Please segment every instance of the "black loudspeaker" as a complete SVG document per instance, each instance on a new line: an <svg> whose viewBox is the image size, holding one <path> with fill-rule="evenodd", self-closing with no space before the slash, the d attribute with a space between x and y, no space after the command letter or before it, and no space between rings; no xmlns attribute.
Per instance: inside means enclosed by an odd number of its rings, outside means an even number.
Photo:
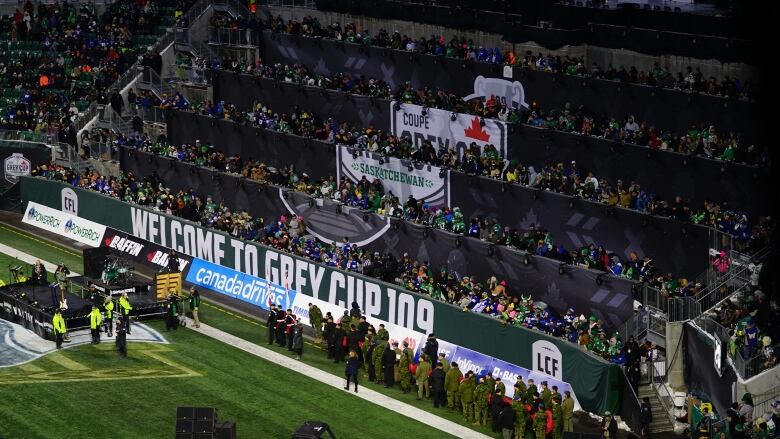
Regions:
<svg viewBox="0 0 780 439"><path fill-rule="evenodd" d="M194 433L208 433L213 434L215 430L215 425L213 420L198 420L194 421L195 427Z"/></svg>
<svg viewBox="0 0 780 439"><path fill-rule="evenodd" d="M225 421L227 422L221 422L216 424L216 439L236 439L236 426L235 422Z"/></svg>
<svg viewBox="0 0 780 439"><path fill-rule="evenodd" d="M176 433L179 434L179 433L186 434L191 434L195 432L194 421L185 419L179 419L176 423Z"/></svg>
<svg viewBox="0 0 780 439"><path fill-rule="evenodd" d="M193 434L189 433L176 433L175 438L176 439L193 439Z"/></svg>
<svg viewBox="0 0 780 439"><path fill-rule="evenodd" d="M195 434L193 437L193 439L214 439L214 433L198 433L200 434Z"/></svg>
<svg viewBox="0 0 780 439"><path fill-rule="evenodd" d="M186 419L193 420L195 417L195 408L193 407L177 407L177 419Z"/></svg>
<svg viewBox="0 0 780 439"><path fill-rule="evenodd" d="M208 407L196 407L195 410L195 420L210 420L215 423L216 419L216 409Z"/></svg>

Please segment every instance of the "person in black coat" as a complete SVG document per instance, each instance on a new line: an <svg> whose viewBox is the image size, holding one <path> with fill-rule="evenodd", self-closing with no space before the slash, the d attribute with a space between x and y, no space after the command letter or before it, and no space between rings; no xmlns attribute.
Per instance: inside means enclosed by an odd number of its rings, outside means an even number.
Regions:
<svg viewBox="0 0 780 439"><path fill-rule="evenodd" d="M395 367L396 355L395 351L391 349L390 343L387 343L385 350L382 355L382 366L383 374L384 378L385 388L394 387L394 372Z"/></svg>
<svg viewBox="0 0 780 439"><path fill-rule="evenodd" d="M347 359L345 369L346 383L345 390L349 390L350 381L354 382L354 390L356 394L358 391L358 376L360 365L360 359L355 351L350 351Z"/></svg>
<svg viewBox="0 0 780 439"><path fill-rule="evenodd" d="M354 320L359 319L362 315L359 305L356 301L353 301L351 305L352 307L349 312L349 316Z"/></svg>
<svg viewBox="0 0 780 439"><path fill-rule="evenodd" d="M268 345L272 345L275 338L275 328L277 321L276 322L277 313L275 304L270 304L270 310L269 315L267 319L268 339Z"/></svg>
<svg viewBox="0 0 780 439"><path fill-rule="evenodd" d="M641 432L643 437L649 437L650 434L649 427L652 422L652 411L649 397L644 397L640 409L640 421L642 426L642 430Z"/></svg>
<svg viewBox="0 0 780 439"><path fill-rule="evenodd" d="M360 321L357 326L357 331L360 336L360 341L364 341L367 334L370 326L368 322L367 321L365 316L361 316Z"/></svg>
<svg viewBox="0 0 780 439"><path fill-rule="evenodd" d="M323 333L323 339L325 340L327 347L327 359L333 359L335 355L335 346L331 342L333 338L333 334L335 330L335 325L332 317L328 317L324 326Z"/></svg>
<svg viewBox="0 0 780 439"><path fill-rule="evenodd" d="M514 410L509 403L502 401L502 407L498 417L499 421L498 423L504 438L512 437L513 432L516 419L516 414Z"/></svg>
<svg viewBox="0 0 780 439"><path fill-rule="evenodd" d="M500 417L500 413L502 409L503 399L503 393L499 390L493 390L491 397L490 407L491 421L491 425L492 431L496 433L501 431Z"/></svg>
<svg viewBox="0 0 780 439"><path fill-rule="evenodd" d="M344 350L343 341L346 334L340 323L337 323L333 332L332 339L328 342L333 344L334 354L334 364L344 360Z"/></svg>
<svg viewBox="0 0 780 439"><path fill-rule="evenodd" d="M443 366L440 362L433 371L430 376L431 390L431 397L434 404L434 408L438 408L439 406L446 407L446 396L444 384L445 380L445 373L443 369Z"/></svg>
<svg viewBox="0 0 780 439"><path fill-rule="evenodd" d="M350 324L350 332L346 334L347 340L347 352L351 351L355 351L359 357L360 352L360 348L359 343L361 340L360 334L358 333L354 324Z"/></svg>
<svg viewBox="0 0 780 439"><path fill-rule="evenodd" d="M435 336L432 332L428 337L426 343L424 347L423 352L428 355L432 363L432 368L436 368L438 357L438 342Z"/></svg>
<svg viewBox="0 0 780 439"><path fill-rule="evenodd" d="M368 373L368 378L370 382L376 382L376 370L372 363L369 362L366 366ZM373 353L378 344L372 339L369 343L367 354L367 358L369 359L373 358Z"/></svg>
<svg viewBox="0 0 780 439"><path fill-rule="evenodd" d="M277 312L276 322L275 329L276 342L279 347L285 347L285 325L286 315L285 311L280 307Z"/></svg>
<svg viewBox="0 0 780 439"><path fill-rule="evenodd" d="M120 357L125 358L127 357L126 328L126 325L125 325L122 317L120 316L117 322L116 335L115 341L118 351Z"/></svg>

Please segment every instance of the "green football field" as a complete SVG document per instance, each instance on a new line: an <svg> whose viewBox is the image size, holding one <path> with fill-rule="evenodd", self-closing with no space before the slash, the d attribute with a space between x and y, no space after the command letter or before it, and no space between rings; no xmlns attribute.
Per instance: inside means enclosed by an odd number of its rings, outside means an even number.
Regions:
<svg viewBox="0 0 780 439"><path fill-rule="evenodd" d="M187 329L165 333L161 320L149 323L172 343L166 345L147 343L129 343L129 359L118 359L111 342L77 347L48 355L24 365L0 369L0 436L10 438L81 437L173 437L176 406L196 406L217 407L220 420L236 421L238 437L259 438L288 438L296 427L306 420L321 420L329 423L339 438L388 438L392 437L427 438L453 437L441 431L319 382ZM79 253L0 225L0 242L50 262L64 261L73 271L81 272L83 267ZM265 347L266 329L257 319L205 302L201 313L203 322ZM389 389L370 383L369 388L463 425L468 425L458 413L432 408L431 401L417 401L414 393L402 394L399 388ZM343 364L333 364L317 346L306 343L303 362L338 376L343 374ZM0 253L0 278L8 282L8 265L13 259ZM274 351L289 354L284 348L272 347ZM473 427L488 435L489 430Z"/></svg>

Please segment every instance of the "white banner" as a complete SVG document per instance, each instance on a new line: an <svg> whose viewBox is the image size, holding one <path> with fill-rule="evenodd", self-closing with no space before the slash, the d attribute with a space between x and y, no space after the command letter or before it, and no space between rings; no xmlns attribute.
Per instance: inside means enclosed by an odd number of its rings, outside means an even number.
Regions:
<svg viewBox="0 0 780 439"><path fill-rule="evenodd" d="M396 101L391 101L391 129L393 134L400 137L411 137L415 145L419 147L426 140L430 141L437 152L440 144L448 148L455 148L460 157L473 141L482 149L487 144L491 144L498 150L502 157L506 157L508 129L505 123L494 119L483 119L478 116L463 114L458 114L443 110L427 108L421 106L409 104L400 104L399 110L395 111Z"/></svg>
<svg viewBox="0 0 780 439"><path fill-rule="evenodd" d="M78 217L70 213L66 213L49 207L29 201L23 217L23 222L43 229L48 231L74 240L93 247L99 247L105 232L106 226L87 220Z"/></svg>
<svg viewBox="0 0 780 439"><path fill-rule="evenodd" d="M364 175L370 183L377 178L381 183L386 193L392 192L403 204L411 194L416 200L424 200L433 207L449 206L449 191L447 174L442 174L439 167L428 165L414 165L409 162L404 163L398 158L375 155L366 151L358 151L350 152L347 148L339 147L337 151L337 160L338 164L337 181L340 181L342 176L346 176L350 181L358 183ZM413 170L408 170L411 165Z"/></svg>
<svg viewBox="0 0 780 439"><path fill-rule="evenodd" d="M379 324L383 324L388 332L390 337L390 343L398 342L400 348L403 348L403 342L407 341L411 350L416 354L418 350L422 348L426 338L425 334L372 317L367 319L368 323L372 324L378 331ZM334 322L338 323L346 310L333 304L302 294L295 294L292 310L295 315L306 325L311 325L309 318L309 303L316 305L322 312L324 317L329 311L334 318ZM356 326L358 322L354 322Z"/></svg>

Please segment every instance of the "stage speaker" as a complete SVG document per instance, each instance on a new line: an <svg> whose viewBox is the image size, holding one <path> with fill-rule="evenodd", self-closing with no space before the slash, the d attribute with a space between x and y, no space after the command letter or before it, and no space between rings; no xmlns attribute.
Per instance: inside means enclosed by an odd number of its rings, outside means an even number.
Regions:
<svg viewBox="0 0 780 439"><path fill-rule="evenodd" d="M193 423L195 423L195 433L209 433L213 434L215 430L215 425L214 420L197 420Z"/></svg>
<svg viewBox="0 0 780 439"><path fill-rule="evenodd" d="M180 420L186 419L193 420L195 417L195 408L193 407L177 407L177 419L182 419Z"/></svg>
<svg viewBox="0 0 780 439"><path fill-rule="evenodd" d="M227 422L221 422L216 424L216 439L236 439L236 426L235 422L225 421Z"/></svg>
<svg viewBox="0 0 780 439"><path fill-rule="evenodd" d="M194 421L187 419L179 419L176 423L176 433L187 434L191 434L195 432L195 428Z"/></svg>
<svg viewBox="0 0 780 439"><path fill-rule="evenodd" d="M195 410L195 420L209 420L216 423L217 416L215 408L207 407L196 407Z"/></svg>

